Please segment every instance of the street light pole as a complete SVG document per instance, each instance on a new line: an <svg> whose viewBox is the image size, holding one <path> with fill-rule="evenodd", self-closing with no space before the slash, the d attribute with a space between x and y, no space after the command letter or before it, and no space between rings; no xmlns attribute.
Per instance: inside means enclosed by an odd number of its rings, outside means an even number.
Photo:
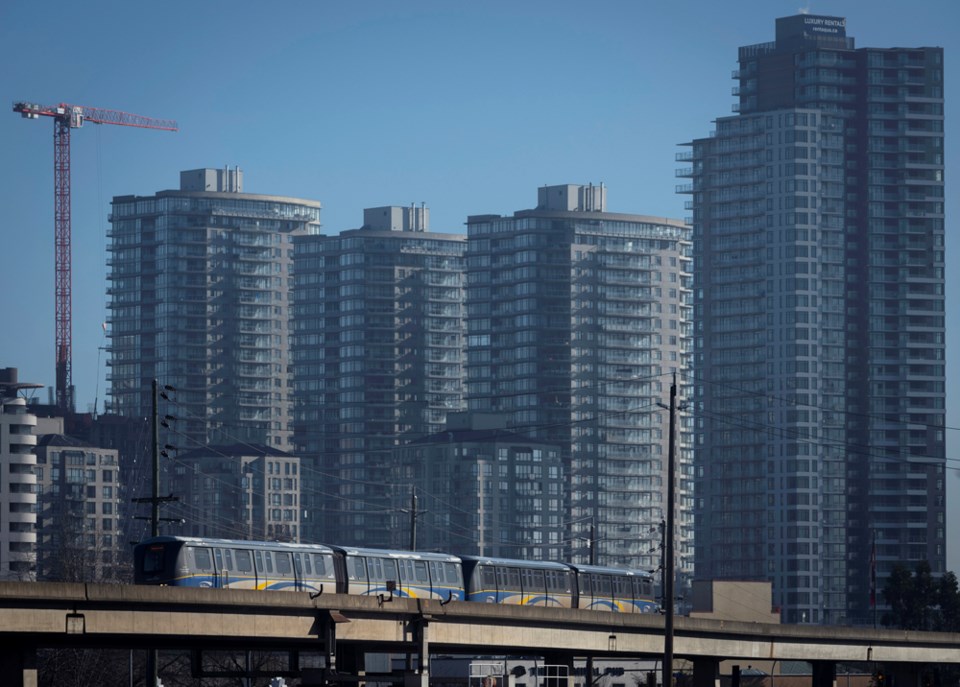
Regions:
<svg viewBox="0 0 960 687"><path fill-rule="evenodd" d="M665 532L664 577L663 589L664 593L665 626L664 635L664 655L662 667L662 686L672 687L674 636L674 579L675 575L674 546L675 476L675 436L676 414L676 373L674 373L670 389L667 482L667 506Z"/></svg>

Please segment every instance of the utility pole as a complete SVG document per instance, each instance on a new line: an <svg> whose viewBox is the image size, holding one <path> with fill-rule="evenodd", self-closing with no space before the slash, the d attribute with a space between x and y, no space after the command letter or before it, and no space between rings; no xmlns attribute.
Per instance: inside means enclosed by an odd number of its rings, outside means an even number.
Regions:
<svg viewBox="0 0 960 687"><path fill-rule="evenodd" d="M410 516L411 520L410 525L410 551L416 551L417 538L416 535L418 511L417 512L418 498L413 490L411 496L411 501Z"/></svg>
<svg viewBox="0 0 960 687"><path fill-rule="evenodd" d="M664 536L665 540L664 581L663 585L665 618L664 643L664 654L662 668L662 687L672 687L674 636L674 578L675 574L674 549L675 473L675 447L676 405L676 373L674 373L670 389L668 456L667 503L666 524Z"/></svg>
<svg viewBox="0 0 960 687"><path fill-rule="evenodd" d="M152 379L152 386L152 481L151 504L151 537L159 537L159 511L160 501L159 490L160 478L159 455L159 434L158 383L157 379Z"/></svg>

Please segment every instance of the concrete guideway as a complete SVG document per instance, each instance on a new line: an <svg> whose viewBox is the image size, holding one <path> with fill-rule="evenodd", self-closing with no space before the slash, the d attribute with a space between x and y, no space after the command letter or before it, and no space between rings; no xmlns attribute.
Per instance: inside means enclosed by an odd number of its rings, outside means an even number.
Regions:
<svg viewBox="0 0 960 687"><path fill-rule="evenodd" d="M658 615L614 614L588 611L395 598L391 600L347 595L271 592L120 585L0 582L0 634L4 665L30 665L29 653L46 646L80 646L106 648L236 649L281 647L287 650L324 652L331 667L342 651L412 653L422 658L421 684L427 684L430 653L544 655L570 662L577 657L656 658L664 651L664 618ZM693 660L706 673L714 672L717 660L802 660L818 665L870 661L888 664L960 664L960 634L928 633L862 628L752 623L676 617L674 629L675 656Z"/></svg>

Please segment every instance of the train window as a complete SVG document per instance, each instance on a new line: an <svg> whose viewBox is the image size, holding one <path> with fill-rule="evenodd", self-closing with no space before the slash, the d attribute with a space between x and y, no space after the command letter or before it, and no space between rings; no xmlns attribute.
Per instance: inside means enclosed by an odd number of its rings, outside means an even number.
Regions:
<svg viewBox="0 0 960 687"><path fill-rule="evenodd" d="M582 573L578 575L580 590L580 594L587 596L592 596L592 592L591 575Z"/></svg>
<svg viewBox="0 0 960 687"><path fill-rule="evenodd" d="M442 563L438 561L429 561L427 565L429 570L431 583L432 585L437 586L443 582L443 578Z"/></svg>
<svg viewBox="0 0 960 687"><path fill-rule="evenodd" d="M384 581L382 559L370 557L367 561L367 566L370 579L373 582L380 582Z"/></svg>
<svg viewBox="0 0 960 687"><path fill-rule="evenodd" d="M448 584L456 585L460 585L461 582L458 565L447 562L442 564L445 572L445 579Z"/></svg>
<svg viewBox="0 0 960 687"><path fill-rule="evenodd" d="M393 559L382 559L383 569L383 581L392 581L397 582L398 580L397 561Z"/></svg>
<svg viewBox="0 0 960 687"><path fill-rule="evenodd" d="M507 589L515 591L521 591L520 578L520 569L511 567L506 569L507 573Z"/></svg>
<svg viewBox="0 0 960 687"><path fill-rule="evenodd" d="M223 562L222 549L216 548L218 549L214 549L214 556L216 563L216 567L221 570L223 569Z"/></svg>
<svg viewBox="0 0 960 687"><path fill-rule="evenodd" d="M480 576L483 588L489 590L495 590L497 587L497 582L494 568L490 566L480 566Z"/></svg>
<svg viewBox="0 0 960 687"><path fill-rule="evenodd" d="M530 580L532 585L532 589L536 590L538 593L542 593L545 589L544 571L540 570L531 570Z"/></svg>
<svg viewBox="0 0 960 687"><path fill-rule="evenodd" d="M426 565L426 562L418 560L413 562L414 572L417 583L426 584L429 582Z"/></svg>
<svg viewBox="0 0 960 687"><path fill-rule="evenodd" d="M238 571L248 573L252 571L252 567L251 552L247 550L236 550L235 555L236 563Z"/></svg>
<svg viewBox="0 0 960 687"><path fill-rule="evenodd" d="M303 559L303 563L306 574L311 575L313 574L311 564L311 557L309 553L304 553L302 557Z"/></svg>
<svg viewBox="0 0 960 687"><path fill-rule="evenodd" d="M520 571L522 583L523 588L525 591L533 588L534 584L532 577L533 571L525 568Z"/></svg>
<svg viewBox="0 0 960 687"><path fill-rule="evenodd" d="M568 593L573 593L573 573L570 571L564 571L560 573L561 582L561 586L560 591L564 591Z"/></svg>
<svg viewBox="0 0 960 687"><path fill-rule="evenodd" d="M504 590L509 588L509 583L507 577L507 568L502 566L497 566L496 569L497 586L500 590Z"/></svg>
<svg viewBox="0 0 960 687"><path fill-rule="evenodd" d="M320 554L313 554L314 567L318 576L326 576L325 560L324 556Z"/></svg>
<svg viewBox="0 0 960 687"><path fill-rule="evenodd" d="M299 577L303 577L303 570L301 558L301 553L293 553L293 560L295 573Z"/></svg>
<svg viewBox="0 0 960 687"><path fill-rule="evenodd" d="M194 567L200 571L208 572L213 570L211 554L209 548L199 547L191 547L194 561Z"/></svg>
<svg viewBox="0 0 960 687"><path fill-rule="evenodd" d="M633 577L634 581L634 594L635 598L649 598L652 594L651 583L648 578L640 577Z"/></svg>
<svg viewBox="0 0 960 687"><path fill-rule="evenodd" d="M593 582L594 594L597 596L611 596L611 577L604 575L593 575Z"/></svg>
<svg viewBox="0 0 960 687"><path fill-rule="evenodd" d="M225 561L224 565L224 569L229 570L235 570L232 560L232 553L230 549L224 549L224 557Z"/></svg>
<svg viewBox="0 0 960 687"><path fill-rule="evenodd" d="M254 553L255 563L256 569L258 573L262 573L264 569L263 561L262 559L262 555L260 551L255 551Z"/></svg>
<svg viewBox="0 0 960 687"><path fill-rule="evenodd" d="M272 554L270 551L266 551L263 553L264 557L264 561L267 573L273 573L273 563Z"/></svg>
<svg viewBox="0 0 960 687"><path fill-rule="evenodd" d="M627 599L632 598L632 586L630 583L630 578L622 575L612 576L614 594L617 599Z"/></svg>
<svg viewBox="0 0 960 687"><path fill-rule="evenodd" d="M292 573L292 568L290 554L287 552L275 552L275 561L278 575L290 576Z"/></svg>
<svg viewBox="0 0 960 687"><path fill-rule="evenodd" d="M566 571L545 571L546 583L547 589L552 592L562 592L571 593L570 573Z"/></svg>
<svg viewBox="0 0 960 687"><path fill-rule="evenodd" d="M360 558L351 556L347 558L348 564L348 579L355 581L359 581L366 582L367 576L363 558Z"/></svg>
<svg viewBox="0 0 960 687"><path fill-rule="evenodd" d="M161 546L151 546L145 551L143 563L143 569L144 573L155 573L164 571L165 551L165 547Z"/></svg>

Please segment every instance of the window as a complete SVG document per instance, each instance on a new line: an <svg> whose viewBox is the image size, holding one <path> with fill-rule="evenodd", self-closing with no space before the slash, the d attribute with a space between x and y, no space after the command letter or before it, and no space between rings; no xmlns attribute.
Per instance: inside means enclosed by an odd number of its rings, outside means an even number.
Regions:
<svg viewBox="0 0 960 687"><path fill-rule="evenodd" d="M148 548L144 555L143 566L143 571L145 574L158 573L164 571L165 567L165 547L161 545L159 546L152 546Z"/></svg>
<svg viewBox="0 0 960 687"><path fill-rule="evenodd" d="M213 562L210 549L201 547L190 547L189 551L192 551L195 569L205 572L211 572L213 569Z"/></svg>
<svg viewBox="0 0 960 687"><path fill-rule="evenodd" d="M290 554L286 552L277 552L275 555L277 571L278 575L291 576L292 574L292 566Z"/></svg>
<svg viewBox="0 0 960 687"><path fill-rule="evenodd" d="M252 572L253 568L252 563L251 552L247 550L236 550L235 554L237 569L238 571L247 573Z"/></svg>

